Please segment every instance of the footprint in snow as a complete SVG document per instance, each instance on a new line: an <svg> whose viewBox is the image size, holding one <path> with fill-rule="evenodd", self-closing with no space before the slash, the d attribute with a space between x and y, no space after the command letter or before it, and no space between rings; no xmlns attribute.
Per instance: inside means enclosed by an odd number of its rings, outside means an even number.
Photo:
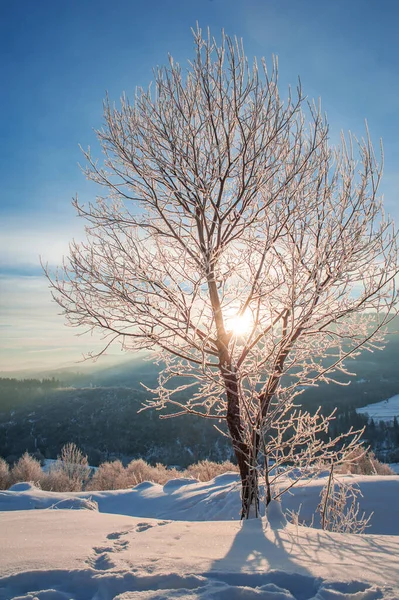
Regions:
<svg viewBox="0 0 399 600"><path fill-rule="evenodd" d="M99 555L94 561L93 565L92 565L94 569L103 571L111 569L115 567L116 566L115 564L107 553L106 553Z"/></svg>
<svg viewBox="0 0 399 600"><path fill-rule="evenodd" d="M100 571L104 571L112 569L116 566L114 562L111 559L108 553L103 553L96 556L90 557L86 562L90 567L96 570ZM98 549L94 549L95 554Z"/></svg>
<svg viewBox="0 0 399 600"><path fill-rule="evenodd" d="M93 548L93 552L97 555L106 553L110 553L114 551L114 549L113 547L101 546L99 547L95 547Z"/></svg>
<svg viewBox="0 0 399 600"><path fill-rule="evenodd" d="M164 521L160 521L155 523L143 522L138 523L136 527L136 532L142 532L154 527L159 526L163 526L167 525L171 523L171 521L166 520Z"/></svg>
<svg viewBox="0 0 399 600"><path fill-rule="evenodd" d="M114 544L114 551L119 552L123 551L124 550L129 546L130 542L128 541L117 540Z"/></svg>
<svg viewBox="0 0 399 600"><path fill-rule="evenodd" d="M121 539L124 536L130 533L130 531L124 531L120 532L113 532L107 535L107 541L113 541L112 545L97 546L93 548L92 556L87 559L86 563L90 565L93 569L103 571L114 568L116 565L111 558L113 553L118 553L126 550L129 545L129 541Z"/></svg>
<svg viewBox="0 0 399 600"><path fill-rule="evenodd" d="M147 530L153 527L154 525L150 523L146 522L140 522L142 523L138 523L136 528L136 532L142 532Z"/></svg>
<svg viewBox="0 0 399 600"><path fill-rule="evenodd" d="M107 535L107 539L114 540L114 539L118 539L123 536L129 534L130 532L128 529L127 531L115 532L113 532Z"/></svg>

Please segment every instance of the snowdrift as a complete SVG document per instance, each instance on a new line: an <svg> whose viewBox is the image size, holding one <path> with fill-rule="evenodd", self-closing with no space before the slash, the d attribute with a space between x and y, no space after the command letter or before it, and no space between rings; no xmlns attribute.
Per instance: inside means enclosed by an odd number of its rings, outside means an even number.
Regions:
<svg viewBox="0 0 399 600"><path fill-rule="evenodd" d="M0 511L38 509L83 508L96 509L100 512L138 517L192 521L239 520L240 510L240 484L236 473L225 473L206 483L188 479L174 479L163 485L148 482L144 482L132 488L123 490L94 492L46 492L39 489L32 484L17 484L9 490L0 493ZM367 534L399 535L399 476L378 476L346 475L339 478L344 481L356 485L364 496L360 500L361 511L367 514L374 512ZM320 493L327 480L326 476L299 484L282 497L282 506L284 511L289 510L299 511L299 519L309 525L320 501ZM313 520L313 526L319 528L319 522L317 516Z"/></svg>

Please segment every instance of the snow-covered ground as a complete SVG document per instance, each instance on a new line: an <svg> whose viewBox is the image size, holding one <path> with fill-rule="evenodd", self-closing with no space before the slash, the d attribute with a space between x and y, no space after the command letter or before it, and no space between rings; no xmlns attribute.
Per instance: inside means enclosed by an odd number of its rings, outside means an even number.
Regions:
<svg viewBox="0 0 399 600"><path fill-rule="evenodd" d="M260 600L399 600L399 477L366 477L350 476L350 480L359 484L363 492L362 507L366 512L374 510L372 535L353 535L324 532L319 529L287 525L278 503L272 504L267 518L240 523L239 518L239 489L236 474L225 474L205 484L187 480L173 480L162 486L146 482L129 490L87 493L52 493L39 490L30 484L18 484L10 491L0 492L0 599L36 600L107 600L112 598L146 600L165 599ZM309 483L283 499L283 509L301 504L304 517L316 506L323 479Z"/></svg>
<svg viewBox="0 0 399 600"><path fill-rule="evenodd" d="M395 395L395 396L377 403L370 404L366 406L356 409L357 414L367 414L371 418L377 421L393 422L395 416L399 419L399 395Z"/></svg>

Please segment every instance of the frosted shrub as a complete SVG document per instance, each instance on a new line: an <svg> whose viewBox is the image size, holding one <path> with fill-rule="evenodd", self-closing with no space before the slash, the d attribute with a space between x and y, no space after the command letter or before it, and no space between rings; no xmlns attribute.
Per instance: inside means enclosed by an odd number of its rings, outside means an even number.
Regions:
<svg viewBox="0 0 399 600"><path fill-rule="evenodd" d="M237 467L228 461L220 464L205 460L191 466L186 470L182 472L175 469L168 469L165 465L158 463L154 466L149 465L144 459L134 459L125 469L120 460L101 464L96 472L89 482L86 487L87 490L101 490L124 489L135 486L145 481L149 481L163 485L172 479L184 477L188 477L197 479L201 481L208 481L219 475L229 471L233 471L237 472Z"/></svg>
<svg viewBox="0 0 399 600"><path fill-rule="evenodd" d="M373 466L376 471L376 474L381 475L387 476L396 474L394 471L388 464L380 462L375 456L372 460Z"/></svg>
<svg viewBox="0 0 399 600"><path fill-rule="evenodd" d="M105 490L124 489L135 486L144 481L148 481L161 484L162 485L171 479L182 475L176 469L170 469L159 463L155 466L152 466L142 459L135 459L125 468L120 460L101 464L85 488L88 490Z"/></svg>
<svg viewBox="0 0 399 600"><path fill-rule="evenodd" d="M359 446L352 451L348 456L345 464L341 465L337 473L346 474L377 475L393 475L395 474L392 469L388 465L381 462L377 459L372 451L367 451L364 447Z"/></svg>
<svg viewBox="0 0 399 600"><path fill-rule="evenodd" d="M321 493L321 500L317 510L320 515L321 525L322 529L334 532L358 534L362 534L369 525L373 512L368 516L360 511L360 506L358 499L362 497L360 489L351 484L335 479L333 466L331 466L330 475L326 484Z"/></svg>
<svg viewBox="0 0 399 600"><path fill-rule="evenodd" d="M9 486L10 475L8 463L2 458L0 456L0 490L4 490L8 488Z"/></svg>
<svg viewBox="0 0 399 600"><path fill-rule="evenodd" d="M155 467L151 467L152 471L152 478L151 480L162 485L168 482L169 480L184 477L185 475L175 469L169 469L160 463L156 463Z"/></svg>
<svg viewBox="0 0 399 600"><path fill-rule="evenodd" d="M153 472L152 468L147 462L142 459L137 459L131 461L127 467L126 472L127 478L129 482L129 486L133 486L138 484L144 481L151 481L152 479Z"/></svg>
<svg viewBox="0 0 399 600"><path fill-rule="evenodd" d="M230 471L238 472L238 467L229 461L226 461L222 463L218 463L206 460L204 460L192 465L187 468L186 473L190 476L200 481L204 482L209 481L215 477Z"/></svg>
<svg viewBox="0 0 399 600"><path fill-rule="evenodd" d="M88 464L88 459L74 443L68 443L61 448L61 453L55 466L53 469L53 474L58 471L67 476L70 483L70 491L79 491L83 489L88 481L90 476L90 468Z"/></svg>
<svg viewBox="0 0 399 600"><path fill-rule="evenodd" d="M80 491L85 488L90 476L90 469L87 458L74 443L67 443L62 449L57 461L51 466L48 474L42 473L41 484L42 489L49 491L63 492L72 491Z"/></svg>
<svg viewBox="0 0 399 600"><path fill-rule="evenodd" d="M137 459L130 462L126 469L127 478L129 487L134 486L144 481L149 481L163 485L165 483L171 479L182 476L176 469L168 469L162 463L157 463L156 466L152 466L142 459Z"/></svg>
<svg viewBox="0 0 399 600"><path fill-rule="evenodd" d="M10 479L9 486L19 482L30 482L41 485L44 475L40 463L26 452L13 466L10 473Z"/></svg>
<svg viewBox="0 0 399 600"><path fill-rule="evenodd" d="M77 491L71 484L71 481L68 476L67 473L58 467L58 462L53 466L52 466L47 474L43 474L43 478L41 481L41 488L46 491L60 492Z"/></svg>
<svg viewBox="0 0 399 600"><path fill-rule="evenodd" d="M127 473L123 465L120 460L110 462L106 462L101 464L85 488L89 490L110 490L123 489L128 487Z"/></svg>

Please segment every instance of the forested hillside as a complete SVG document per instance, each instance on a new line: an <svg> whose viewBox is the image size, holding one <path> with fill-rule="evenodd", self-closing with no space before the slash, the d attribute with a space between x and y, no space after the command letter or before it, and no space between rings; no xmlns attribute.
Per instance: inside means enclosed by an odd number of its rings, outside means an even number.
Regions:
<svg viewBox="0 0 399 600"><path fill-rule="evenodd" d="M142 382L151 387L156 382L158 371L153 364L135 359L112 367L87 370L57 371L39 379L0 378L0 455L13 460L26 451L55 459L64 443L74 441L88 456L93 466L106 459L120 457L128 459L141 457L153 463L161 460L164 464L185 466L198 460L207 458L218 461L232 458L230 441L215 429L213 421L204 420L190 415L173 419L159 419L160 412L148 410L138 413L149 394L139 383ZM397 422L390 424L367 423L367 418L356 414L355 408L389 398L399 392L399 336L391 335L384 351L363 354L349 366L357 373L354 377L342 376L342 382L352 381L348 386L326 385L306 390L297 400L312 412L321 404L325 414L337 407L337 418L332 427L332 434L346 430L351 426L360 428L367 424L365 437L381 459L398 460L399 434ZM222 430L224 423L216 423Z"/></svg>
<svg viewBox="0 0 399 600"><path fill-rule="evenodd" d="M73 441L87 454L92 465L114 457L142 457L152 463L160 461L164 463L185 466L202 458L220 461L230 458L230 443L206 421L190 416L161 420L158 413L149 410L138 413L147 394L142 390L123 387L72 388L53 390L44 390L38 381L31 396L26 402L21 402L20 395L16 395L18 400L11 411L9 399L2 398L2 408L0 412L0 455L12 459L27 451L31 453L39 452L46 457L55 458L65 442ZM14 389L20 393L20 387L25 387L24 382L14 382ZM0 387L9 386L8 380L0 380Z"/></svg>

